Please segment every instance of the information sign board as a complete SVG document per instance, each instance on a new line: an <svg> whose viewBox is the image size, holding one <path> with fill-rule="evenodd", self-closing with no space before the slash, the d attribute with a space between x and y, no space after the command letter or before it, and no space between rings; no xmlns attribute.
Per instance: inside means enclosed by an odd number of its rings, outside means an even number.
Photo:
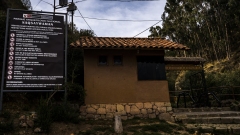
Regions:
<svg viewBox="0 0 240 135"><path fill-rule="evenodd" d="M64 32L64 16L62 15L45 14L40 12L30 12L15 10L10 10L9 19L9 29L7 41L7 51L6 56L4 84L4 89L19 89L52 89L55 87L61 86L64 84L65 74L65 55L64 51L65 47L64 40L65 35Z"/></svg>

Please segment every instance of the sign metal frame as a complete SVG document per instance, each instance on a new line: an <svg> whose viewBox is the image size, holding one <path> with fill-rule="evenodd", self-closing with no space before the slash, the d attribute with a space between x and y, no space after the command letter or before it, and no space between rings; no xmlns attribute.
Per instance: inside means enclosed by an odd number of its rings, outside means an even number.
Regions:
<svg viewBox="0 0 240 135"><path fill-rule="evenodd" d="M26 10L16 9L12 9L8 8L7 10L6 25L5 37L4 50L3 62L1 83L0 96L0 111L2 110L3 98L3 93L6 92L51 92L55 91L62 92L66 93L64 95L65 102L67 99L67 91L66 87L62 90L53 90L55 89L47 90L40 90L42 89L34 90L8 90L4 89L4 81L6 77L5 78L6 66L7 48L9 29L9 15L10 11L14 11L29 12L33 13L31 12L42 14L53 15L61 15L65 17L65 23L64 21L65 29L64 33L65 35L64 39L65 37L64 53L64 82L66 85L67 79L67 42L68 26L67 13L52 12L40 11Z"/></svg>

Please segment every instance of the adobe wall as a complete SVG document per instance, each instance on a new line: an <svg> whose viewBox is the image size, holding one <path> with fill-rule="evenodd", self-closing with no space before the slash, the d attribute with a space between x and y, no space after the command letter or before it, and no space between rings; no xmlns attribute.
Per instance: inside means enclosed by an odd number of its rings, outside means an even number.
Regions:
<svg viewBox="0 0 240 135"><path fill-rule="evenodd" d="M167 113L171 114L172 110L172 108L170 102L145 102L143 103L128 103L108 104L90 104L83 106L81 106L80 111L80 117L84 119L109 119L113 119L115 114L121 115L121 118L124 120L136 118L154 118L158 117L162 114L166 114Z"/></svg>
<svg viewBox="0 0 240 135"><path fill-rule="evenodd" d="M143 81L139 81L137 75L137 62L136 57L143 55L164 55L164 50L151 50L147 51L141 50L117 49L84 49L84 87L87 95L85 101L86 104L106 104L125 103L162 102L168 102L171 100L169 99L168 82L165 80ZM98 65L98 59L100 55L104 55L108 56L108 65L104 66ZM113 56L117 55L121 55L123 59L123 65L119 66L113 64Z"/></svg>

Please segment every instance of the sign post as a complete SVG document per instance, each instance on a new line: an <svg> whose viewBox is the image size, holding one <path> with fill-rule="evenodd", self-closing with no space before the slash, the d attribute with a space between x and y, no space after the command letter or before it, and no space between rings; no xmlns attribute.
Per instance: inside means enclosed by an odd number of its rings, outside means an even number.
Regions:
<svg viewBox="0 0 240 135"><path fill-rule="evenodd" d="M67 13L59 13L45 12L31 11L8 9L6 30L5 37L4 55L2 76L1 93L0 110L2 110L2 106L3 92L48 92L53 91L57 88L61 87L66 83L67 68L66 64L67 64ZM66 89L64 90L58 90L61 91L65 91L66 95Z"/></svg>

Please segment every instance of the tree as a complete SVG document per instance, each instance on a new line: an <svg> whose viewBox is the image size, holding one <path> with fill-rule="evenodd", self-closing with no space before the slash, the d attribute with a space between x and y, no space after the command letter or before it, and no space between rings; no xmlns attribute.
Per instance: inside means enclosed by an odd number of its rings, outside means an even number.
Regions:
<svg viewBox="0 0 240 135"><path fill-rule="evenodd" d="M162 18L163 22L161 30L161 36L169 39L176 42L186 45L191 48L191 52L187 55L196 56L201 56L206 58L210 60L228 59L232 56L232 51L238 49L240 40L238 40L240 27L240 1L236 0L167 0L164 13L162 14ZM158 36L156 31L158 26L150 29L150 36Z"/></svg>
<svg viewBox="0 0 240 135"><path fill-rule="evenodd" d="M68 46L68 65L67 63L68 69L68 81L67 85L68 89L68 95L69 99L75 99L79 100L80 104L84 103L85 91L82 86L84 85L84 67L83 50L79 48L71 47L73 46ZM91 30L89 30L81 29L79 31L75 25L74 26L73 32L70 28L71 28L71 25L69 25L68 34L68 45L77 41L80 37L87 36L94 37L95 33Z"/></svg>

